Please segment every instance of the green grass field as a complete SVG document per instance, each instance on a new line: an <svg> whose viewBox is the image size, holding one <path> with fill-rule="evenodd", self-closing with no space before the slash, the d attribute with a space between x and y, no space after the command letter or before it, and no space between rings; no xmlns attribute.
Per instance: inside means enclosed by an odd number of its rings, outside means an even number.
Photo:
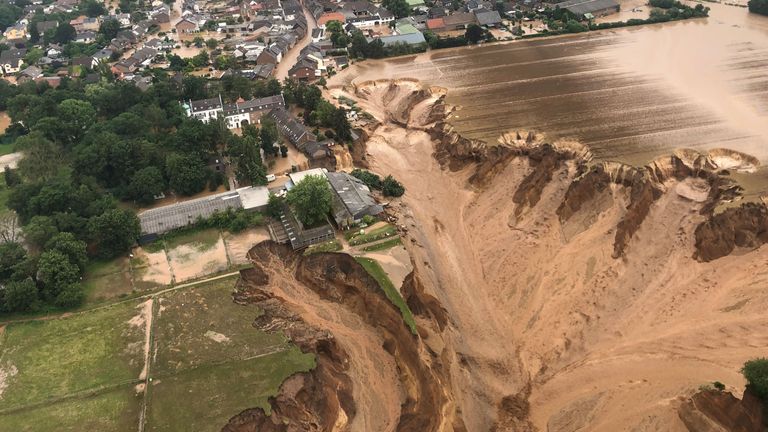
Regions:
<svg viewBox="0 0 768 432"><path fill-rule="evenodd" d="M386 225L386 226L360 234L355 234L353 231L352 235L348 234L349 244L353 246L359 245L390 237L397 234L396 228L392 225Z"/></svg>
<svg viewBox="0 0 768 432"><path fill-rule="evenodd" d="M296 347L291 349L247 360L234 361L214 366L200 366L169 377L156 378L152 387L152 394L146 430L159 432L186 430L200 432L218 432L228 419L248 408L260 407L268 411L268 398L277 393L280 385L285 379L297 372L311 370L314 366L314 356L310 354L302 354Z"/></svg>
<svg viewBox="0 0 768 432"><path fill-rule="evenodd" d="M141 408L146 404L145 431L218 431L231 417L248 408L259 407L268 408L268 398L276 393L284 380L295 373L311 370L315 365L314 355L303 353L281 334L268 334L255 329L251 323L261 312L257 307L234 305L231 295L236 278L226 278L157 295L153 304L152 337L148 388L142 393L136 386L145 382L139 378L145 363L145 324L135 318L140 314L139 300L131 300L81 313L49 320L12 323L0 330L0 378L6 387L0 386L0 431L58 432L63 431L137 431ZM109 275L122 269L122 263L94 263L89 269L92 275Z"/></svg>
<svg viewBox="0 0 768 432"><path fill-rule="evenodd" d="M389 249L398 245L402 245L401 237L396 237L373 245L364 247L363 250L369 252L380 251Z"/></svg>
<svg viewBox="0 0 768 432"><path fill-rule="evenodd" d="M15 146L14 142L9 142L11 143L0 143L0 156L6 155L14 152L14 146Z"/></svg>
<svg viewBox="0 0 768 432"><path fill-rule="evenodd" d="M64 432L96 431L101 432L135 432L137 428L141 397L137 394L132 385L125 385L118 389L92 396L78 399L70 399L59 403L28 410L23 410L6 415L0 416L0 432L47 432L51 431Z"/></svg>
<svg viewBox="0 0 768 432"><path fill-rule="evenodd" d="M339 241L334 239L330 241L310 246L304 250L303 255L307 256L315 253L328 252L334 252L342 250L342 246Z"/></svg>
<svg viewBox="0 0 768 432"><path fill-rule="evenodd" d="M145 332L143 327L131 325L129 321L140 313L136 302L127 302L118 305L68 317L43 321L34 321L7 325L0 339L0 367L7 375L5 389L0 400L0 412L53 400L75 393L137 380L143 365L143 344Z"/></svg>
<svg viewBox="0 0 768 432"><path fill-rule="evenodd" d="M260 313L259 309L253 306L243 306L233 303L231 295L236 277L218 280L191 288L172 292L160 298L159 303L162 310L155 323L155 338L164 343L158 344L153 370L153 374L160 376L202 365L221 362L234 359L243 359L278 350L288 349L288 343L285 337L279 334L269 334L253 329L252 322Z"/></svg>
<svg viewBox="0 0 768 432"><path fill-rule="evenodd" d="M406 303L399 292L394 286L390 279L378 262L370 258L356 257L355 259L362 265L369 274L375 278L387 297L394 305L400 309L404 320L414 334L417 333L415 320L413 315Z"/></svg>
<svg viewBox="0 0 768 432"><path fill-rule="evenodd" d="M131 279L129 260L125 257L120 257L110 261L93 261L89 262L86 268L83 280L86 296L86 304L93 304L123 297L130 295L133 291Z"/></svg>

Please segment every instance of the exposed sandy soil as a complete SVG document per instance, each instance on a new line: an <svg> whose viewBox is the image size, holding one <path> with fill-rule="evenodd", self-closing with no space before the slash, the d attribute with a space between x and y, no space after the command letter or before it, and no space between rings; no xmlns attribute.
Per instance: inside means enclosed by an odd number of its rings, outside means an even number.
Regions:
<svg viewBox="0 0 768 432"><path fill-rule="evenodd" d="M230 234L225 234L224 239L226 250L230 263L235 265L248 263L247 252L255 245L270 238L269 234L265 228L253 228L234 235Z"/></svg>
<svg viewBox="0 0 768 432"><path fill-rule="evenodd" d="M135 284L139 286L143 284L159 286L170 285L173 277L167 256L164 250L153 253L149 252L142 248L135 248L132 252L134 256L132 263L134 280Z"/></svg>
<svg viewBox="0 0 768 432"><path fill-rule="evenodd" d="M6 166L14 170L17 166L19 161L22 157L22 152L15 152L17 153L12 153L0 156L0 170L4 170Z"/></svg>
<svg viewBox="0 0 768 432"><path fill-rule="evenodd" d="M178 283L186 281L224 270L228 267L227 252L223 239L219 237L217 242L210 247L201 249L194 244L184 244L172 249L168 250L167 254L172 270L175 282Z"/></svg>
<svg viewBox="0 0 768 432"><path fill-rule="evenodd" d="M369 252L361 252L361 255L376 260L387 274L395 287L400 289L406 277L413 269L408 251L402 246L396 246L385 250ZM372 245L376 243L362 245L361 247Z"/></svg>
<svg viewBox="0 0 768 432"><path fill-rule="evenodd" d="M4 133L10 124L11 120L8 114L4 111L0 112L0 133Z"/></svg>
<svg viewBox="0 0 768 432"><path fill-rule="evenodd" d="M768 292L768 246L750 250L737 248L733 254L706 263L694 260L696 228L707 219L701 183L661 173L674 168L657 165L657 184L632 182L629 166L608 166L611 183L592 195L567 218L558 217L558 210L581 168L571 159L546 164L552 175L540 174L529 157L502 155L478 177L479 150L466 150L464 163L451 163L452 170L444 169L433 155L438 145L433 107L443 91L425 92L413 81L399 81L395 87L383 82L360 84L346 95L357 98L362 107L382 122L367 145L372 170L391 173L405 185L407 192L395 213L415 242L405 241L425 290L436 297L449 314L446 329L421 329L422 335L450 370L451 402L444 405L444 430L479 431L494 430L687 431L677 412L682 397L689 396L703 383L719 380L739 395L744 383L738 369L748 359L764 355L768 337ZM352 430L391 430L370 428Z"/></svg>

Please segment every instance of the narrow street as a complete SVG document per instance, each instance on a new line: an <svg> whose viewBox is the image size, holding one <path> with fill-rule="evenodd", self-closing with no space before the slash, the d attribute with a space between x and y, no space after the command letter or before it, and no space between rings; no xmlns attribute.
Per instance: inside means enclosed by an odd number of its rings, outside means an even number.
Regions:
<svg viewBox="0 0 768 432"><path fill-rule="evenodd" d="M307 23L307 33L304 38L300 41L291 49L288 52L277 66L275 70L275 78L282 82L286 78L288 77L288 72L295 64L302 49L311 43L311 36L312 32L317 26L314 17L309 12L302 2L302 6Z"/></svg>

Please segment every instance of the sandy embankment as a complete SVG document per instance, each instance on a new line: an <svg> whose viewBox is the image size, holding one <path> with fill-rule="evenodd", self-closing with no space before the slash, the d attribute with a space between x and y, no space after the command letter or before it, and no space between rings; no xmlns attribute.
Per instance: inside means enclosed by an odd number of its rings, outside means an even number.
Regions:
<svg viewBox="0 0 768 432"><path fill-rule="evenodd" d="M680 173L693 171L677 164L679 159L657 162L656 178L629 167L606 165L606 182L599 192L590 192L567 219L557 216L567 194L573 200L572 182L583 173L574 159L535 159L474 148L475 143L462 143L464 161L456 162L457 151L444 161L455 170L443 169L433 155L442 138L436 134L434 105L442 94L426 91L413 81L363 83L345 90L382 123L368 143L368 161L374 171L394 174L408 190L396 212L416 243L405 241L426 291L439 299L451 319L447 329L429 334L426 341L449 368L453 402L444 408L445 418L461 418L467 430L571 430L579 426L592 430L686 431L676 411L680 397L692 394L703 383L719 380L739 395L745 384L738 371L745 360L763 355L768 339L768 294L759 287L768 285L768 247L728 256L706 263L694 260L696 229L707 217L702 195L708 188ZM496 159L477 168L482 156ZM541 174L542 163L552 172Z"/></svg>

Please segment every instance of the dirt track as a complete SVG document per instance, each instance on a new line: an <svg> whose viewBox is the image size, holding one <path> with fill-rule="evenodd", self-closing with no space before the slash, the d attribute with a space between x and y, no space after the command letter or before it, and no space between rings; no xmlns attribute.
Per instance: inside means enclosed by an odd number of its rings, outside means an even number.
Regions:
<svg viewBox="0 0 768 432"><path fill-rule="evenodd" d="M417 272L427 289L446 309L451 323L440 333L423 332L427 342L450 368L453 401L445 406L446 426L460 416L468 431L499 430L587 430L686 431L677 413L680 397L692 394L701 385L718 379L739 395L745 384L738 371L745 360L762 355L768 342L768 293L768 247L752 251L737 248L736 253L705 264L694 260L696 227L705 220L704 203L682 197L693 187L688 179L669 178L656 186L659 196L650 200L648 211L628 216L627 205L634 201L629 187L613 183L590 198L570 219L562 222L557 213L578 170L572 160L555 164L550 181L542 180L540 195L531 207L515 204L518 187L534 169L527 157L510 157L493 166L482 187L467 184L479 169L470 161L454 172L443 168L432 154L435 150L433 106L442 92L426 92L410 80L392 86L383 81L346 89L349 97L357 97L362 107L382 122L367 144L372 170L396 176L408 190L397 212L416 244L407 241ZM614 259L617 226L628 217L633 225L619 259Z"/></svg>

